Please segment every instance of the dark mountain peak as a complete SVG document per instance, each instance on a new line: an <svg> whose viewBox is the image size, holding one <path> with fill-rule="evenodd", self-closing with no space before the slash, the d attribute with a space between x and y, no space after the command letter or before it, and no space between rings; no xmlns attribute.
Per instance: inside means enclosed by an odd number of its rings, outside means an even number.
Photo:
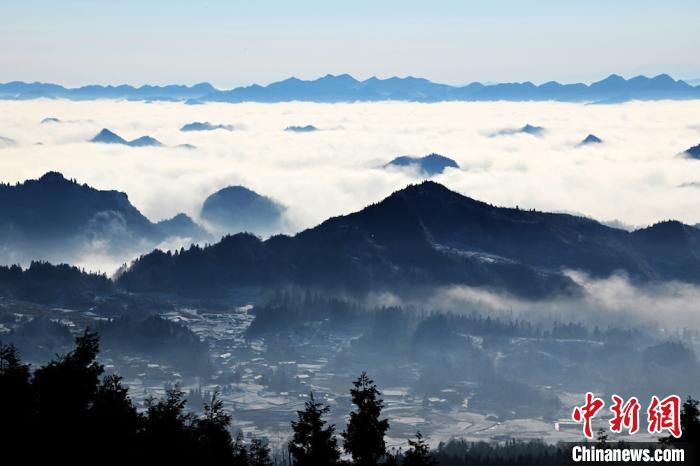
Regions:
<svg viewBox="0 0 700 466"><path fill-rule="evenodd" d="M700 144L688 148L686 151L684 151L683 155L689 158L695 159L699 159L700 161Z"/></svg>
<svg viewBox="0 0 700 466"><path fill-rule="evenodd" d="M19 183L15 188L25 188L31 187L35 195L59 202L67 201L76 202L77 204L88 203L93 203L97 200L109 202L116 202L115 206L127 206L134 209L129 203L128 195L124 192L113 190L101 190L94 188L86 183L80 183L76 180L67 178L60 172L54 171L48 171L37 179L28 179L23 183ZM20 189L18 195L29 195L28 192L24 192ZM51 199L51 194L59 194L59 198ZM64 195L70 196L70 199L60 199Z"/></svg>
<svg viewBox="0 0 700 466"><path fill-rule="evenodd" d="M601 139L596 136L592 134L588 134L580 143L580 145L599 144L603 142L602 139Z"/></svg>
<svg viewBox="0 0 700 466"><path fill-rule="evenodd" d="M107 128L103 128L100 132L89 141L95 143L120 144L125 144L128 142L118 135Z"/></svg>
<svg viewBox="0 0 700 466"><path fill-rule="evenodd" d="M485 210L519 211L519 208L498 207L453 190L440 183L430 180L426 180L420 183L410 185L403 189L395 193L414 202L418 200L426 206L433 203L438 206L459 205L472 209Z"/></svg>
<svg viewBox="0 0 700 466"><path fill-rule="evenodd" d="M637 247L644 248L648 254L653 255L653 259L656 264L657 274L664 276L670 275L676 279L697 283L699 270L698 263L700 259L700 230L693 226L687 225L675 220L670 220L657 223L649 227L634 231L631 235Z"/></svg>
<svg viewBox="0 0 700 466"><path fill-rule="evenodd" d="M111 190L101 190L65 178L60 172L48 172L39 178L15 185L0 185L0 209L3 213L0 223L0 238L5 246L14 249L18 257L41 258L49 260L66 260L74 254L78 254L89 244L98 240L109 252L132 251L139 244L154 244L161 238L153 224L130 203L125 193Z"/></svg>
<svg viewBox="0 0 700 466"><path fill-rule="evenodd" d="M208 197L211 199L220 197L224 197L229 198L229 200L237 201L254 199L260 197L256 192L244 186L240 185L234 185L225 187Z"/></svg>
<svg viewBox="0 0 700 466"><path fill-rule="evenodd" d="M259 194L252 190L240 185L226 187L212 194L204 201L201 212L201 218L212 224L220 230L227 232L250 232L258 234L269 234L278 232L284 207L270 198Z"/></svg>
<svg viewBox="0 0 700 466"><path fill-rule="evenodd" d="M685 232L694 227L685 224L676 220L664 220L647 227L636 230L632 233L643 234L653 234L657 235L674 234Z"/></svg>
<svg viewBox="0 0 700 466"><path fill-rule="evenodd" d="M525 125L520 129L520 132L528 134L536 135L542 133L544 130L544 128L540 126L531 125L529 123Z"/></svg>
<svg viewBox="0 0 700 466"><path fill-rule="evenodd" d="M182 213L178 213L174 217L160 221L156 224L164 237L185 237L197 240L208 238L208 233L203 229L190 217L186 214Z"/></svg>
<svg viewBox="0 0 700 466"><path fill-rule="evenodd" d="M47 117L41 120L41 124L58 123L61 121L59 118L53 117Z"/></svg>
<svg viewBox="0 0 700 466"><path fill-rule="evenodd" d="M128 142L126 144L132 147L159 147L163 145L160 141L150 136L142 136L138 138Z"/></svg>
<svg viewBox="0 0 700 466"><path fill-rule="evenodd" d="M387 167L393 166L400 167L411 167L417 169L423 176L432 176L440 174L447 168L453 168L458 169L460 168L456 161L452 159L435 153L432 153L422 157L410 156L400 156L395 158L384 166Z"/></svg>
<svg viewBox="0 0 700 466"><path fill-rule="evenodd" d="M55 171L50 171L40 177L37 181L48 183L53 182L68 182L68 180L64 177L62 173Z"/></svg>
<svg viewBox="0 0 700 466"><path fill-rule="evenodd" d="M378 204L392 198L401 198L413 202L418 199L429 200L438 204L455 201L480 202L451 190L442 184L430 180L426 180L419 183L406 185L406 187L394 192L383 201Z"/></svg>

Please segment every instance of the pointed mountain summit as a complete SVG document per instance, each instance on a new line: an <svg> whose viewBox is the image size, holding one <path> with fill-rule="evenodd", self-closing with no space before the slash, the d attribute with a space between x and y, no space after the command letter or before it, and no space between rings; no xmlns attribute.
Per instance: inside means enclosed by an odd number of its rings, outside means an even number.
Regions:
<svg viewBox="0 0 700 466"><path fill-rule="evenodd" d="M187 215L183 213L179 213L173 217L159 222L156 225L164 237L171 237L190 238L194 240L209 239L209 233L196 223Z"/></svg>
<svg viewBox="0 0 700 466"><path fill-rule="evenodd" d="M602 139L601 139L596 136L592 134L589 134L578 144L582 146L584 145L597 144L603 143Z"/></svg>
<svg viewBox="0 0 700 466"><path fill-rule="evenodd" d="M700 144L688 148L685 152L684 150L683 155L688 158L696 159L700 160Z"/></svg>
<svg viewBox="0 0 700 466"><path fill-rule="evenodd" d="M161 142L152 137L148 136L142 136L138 138L131 141L127 142L127 145L133 147L160 147L164 145Z"/></svg>
<svg viewBox="0 0 700 466"><path fill-rule="evenodd" d="M89 142L97 143L116 144L122 144L126 145L127 141L118 135L107 128L103 128L99 133L92 138Z"/></svg>
<svg viewBox="0 0 700 466"><path fill-rule="evenodd" d="M607 92L618 91L623 88L627 81L621 76L617 74L612 74L607 77L599 81L592 83L589 87L591 90Z"/></svg>

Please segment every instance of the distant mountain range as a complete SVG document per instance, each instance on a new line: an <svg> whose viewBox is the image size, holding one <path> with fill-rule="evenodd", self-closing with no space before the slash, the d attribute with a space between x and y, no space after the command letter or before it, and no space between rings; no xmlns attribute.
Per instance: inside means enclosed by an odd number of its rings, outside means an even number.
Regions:
<svg viewBox="0 0 700 466"><path fill-rule="evenodd" d="M674 79L665 73L651 78L642 76L627 79L615 74L589 85L583 83L563 84L553 81L538 85L528 82L491 84L473 83L463 86L457 86L435 83L425 79L412 77L380 79L375 77L360 81L347 74L329 75L313 80L302 80L294 77L264 86L256 84L222 91L205 82L191 87L180 85L132 87L128 85L110 86L92 85L75 88L66 88L57 84L14 82L0 84L0 99L22 100L40 98L62 98L76 100L110 99L180 101L192 104L208 102L278 102L297 101L324 102L381 101L389 100L427 102L450 101L550 101L614 103L631 100L684 99L700 99L700 86Z"/></svg>
<svg viewBox="0 0 700 466"><path fill-rule="evenodd" d="M294 236L276 235L264 241L250 234L229 235L216 244L173 253L155 251L138 259L118 279L118 285L130 291L164 292L198 295L224 294L237 287L299 285L346 292L393 291L412 293L438 286L463 285L482 287L532 298L577 294L581 289L563 271L568 268L583 271L594 277L606 277L621 271L637 282L669 280L700 283L700 230L672 220L632 232L611 228L588 218L493 206L458 194L437 183L427 181L398 191L381 201L353 214L333 218Z"/></svg>

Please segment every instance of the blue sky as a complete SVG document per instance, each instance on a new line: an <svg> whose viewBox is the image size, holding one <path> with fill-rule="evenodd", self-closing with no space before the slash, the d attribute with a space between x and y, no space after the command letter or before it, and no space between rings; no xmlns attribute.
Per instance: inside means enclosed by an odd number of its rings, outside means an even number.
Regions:
<svg viewBox="0 0 700 466"><path fill-rule="evenodd" d="M0 81L37 80L73 85L92 83L192 83L208 81L220 87L269 82L291 76L313 78L329 73L349 73L359 78L414 75L453 84L475 81L592 81L614 72L628 76L666 72L680 78L700 78L700 2L696 0L635 1L561 0L522 1L510 0L474 1L365 1L179 1L175 0L67 1L26 0L0 2Z"/></svg>

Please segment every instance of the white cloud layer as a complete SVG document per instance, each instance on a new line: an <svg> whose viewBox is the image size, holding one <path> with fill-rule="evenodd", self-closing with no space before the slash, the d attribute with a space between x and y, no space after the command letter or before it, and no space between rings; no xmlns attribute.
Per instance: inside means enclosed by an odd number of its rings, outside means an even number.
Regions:
<svg viewBox="0 0 700 466"><path fill-rule="evenodd" d="M418 179L413 172L378 168L397 155L423 155L434 151L455 159L463 169L447 171L434 179L466 195L498 205L580 213L602 220L616 219L630 225L646 225L662 219L678 219L688 223L699 223L698 190L692 183L700 183L700 162L680 158L677 153L700 142L700 102L636 102L614 105L590 105L559 103L494 103L222 104L144 103L140 102L35 100L29 101L0 101L0 136L14 140L17 144L0 148L0 180L15 183L54 170L101 189L116 189L128 193L131 202L154 222L182 211L197 219L202 200L226 185L241 184L288 205L286 224L288 233L312 226L330 216L355 211ZM136 148L85 142L105 126L128 140L147 134L170 146L187 143L197 146L194 150L175 148ZM519 127L527 123L547 128L542 138L525 134L490 138L489 134L506 127ZM235 131L179 132L181 125L195 121L235 125ZM308 124L318 127L322 131L300 134L282 131L287 126ZM606 141L602 145L575 147L590 132ZM45 117L60 117L61 123L39 124Z"/></svg>
<svg viewBox="0 0 700 466"><path fill-rule="evenodd" d="M641 326L655 330L670 337L678 336L686 329L700 330L700 316L697 305L700 300L700 286L677 282L664 282L640 284L631 282L625 275L615 275L602 279L595 279L575 271L566 271L567 275L583 288L579 297L566 297L537 300L520 299L503 292L465 286L442 287L419 299L406 300L393 294L387 293L369 295L367 301L370 306L408 306L415 309L462 314L476 313L483 315L503 317L507 319L518 318L546 323L558 322L581 322L591 326L597 325L604 329L613 326Z"/></svg>

